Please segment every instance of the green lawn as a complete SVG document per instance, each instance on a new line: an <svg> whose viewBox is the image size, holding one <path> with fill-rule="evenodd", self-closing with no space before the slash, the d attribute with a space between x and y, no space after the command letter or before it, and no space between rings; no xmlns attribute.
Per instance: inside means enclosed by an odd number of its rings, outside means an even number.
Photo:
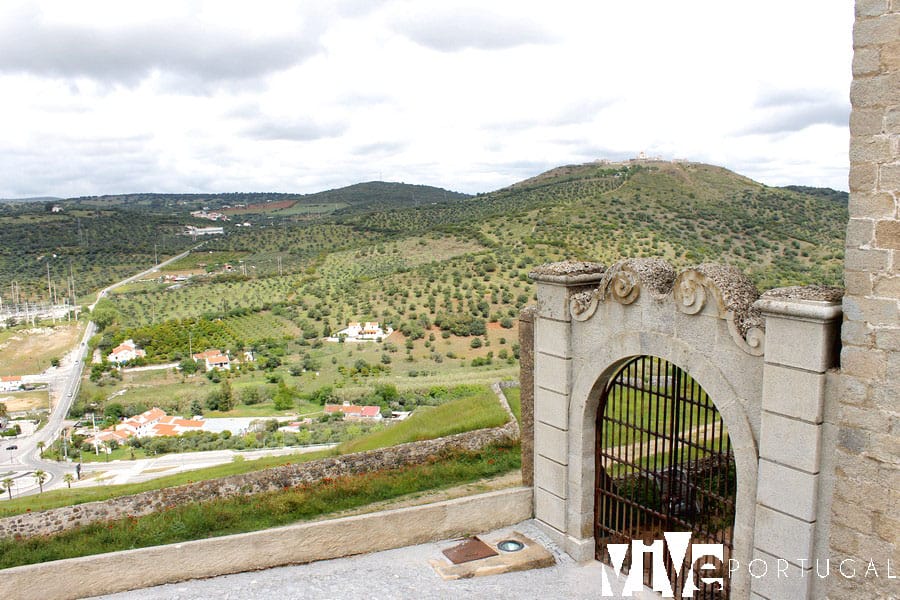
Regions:
<svg viewBox="0 0 900 600"><path fill-rule="evenodd" d="M501 426L506 422L508 417L490 388L480 388L478 392L471 396L451 401L436 407L420 407L406 420L381 430L341 444L338 448L340 453L350 453L391 446L403 443L440 437L477 429Z"/></svg>
<svg viewBox="0 0 900 600"><path fill-rule="evenodd" d="M38 511L135 494L150 490L176 486L193 482L230 476L282 465L303 462L334 455L330 450L309 453L266 457L250 461L240 460L221 465L179 473L144 482L131 484L53 490L0 503L0 518L32 511Z"/></svg>
<svg viewBox="0 0 900 600"><path fill-rule="evenodd" d="M496 475L520 468L520 451L517 445L489 447L477 452L448 453L433 462L394 470L338 478L285 490L184 505L142 517L121 519L82 527L50 537L37 537L19 541L10 539L0 541L0 569L22 565L219 536L263 529L309 519L421 491L445 488Z"/></svg>
<svg viewBox="0 0 900 600"><path fill-rule="evenodd" d="M503 390L505 396L510 407L518 422L521 423L521 387L510 387Z"/></svg>

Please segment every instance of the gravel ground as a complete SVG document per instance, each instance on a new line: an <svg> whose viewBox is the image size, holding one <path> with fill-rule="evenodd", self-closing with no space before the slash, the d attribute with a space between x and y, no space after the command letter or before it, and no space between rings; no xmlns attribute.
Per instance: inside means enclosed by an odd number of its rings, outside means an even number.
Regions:
<svg viewBox="0 0 900 600"><path fill-rule="evenodd" d="M442 581L429 564L429 559L444 559L441 550L454 544L454 540L432 543L346 558L172 584L100 597L107 600L148 600L247 599L251 598L284 599L414 599L418 600L472 598L541 598L594 599L600 596L600 574L603 567L598 563L579 564L563 553L530 522L524 522L511 528L544 545L556 557L557 565L548 568L452 581Z"/></svg>

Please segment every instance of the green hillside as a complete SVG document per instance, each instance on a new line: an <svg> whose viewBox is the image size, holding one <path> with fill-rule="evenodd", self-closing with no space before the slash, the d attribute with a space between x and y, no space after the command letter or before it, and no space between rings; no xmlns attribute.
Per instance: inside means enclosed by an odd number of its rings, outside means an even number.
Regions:
<svg viewBox="0 0 900 600"><path fill-rule="evenodd" d="M301 219L283 208L247 217L265 219L258 227L228 227L228 236L208 239L203 247L165 272L191 274L185 282L151 281L128 285L104 302L109 325L97 341L103 353L128 336L145 346L150 362L180 361L194 348L214 347L237 354L252 348L257 370L230 374L236 390L283 381L298 398L329 395L345 401L368 398L375 383L393 384L404 398L462 383L485 383L518 375L517 315L535 296L528 273L538 264L566 259L596 260L609 264L626 257L662 256L680 268L708 260L734 264L749 274L760 288L810 283L839 284L846 205L838 191L807 188L786 189L766 186L721 168L700 163L645 162L564 166L498 191L472 197L447 194L432 188L430 203L418 187L372 184L328 192L315 201L342 208ZM143 398L136 386L155 387L161 404L182 413L217 390L217 380L122 382L94 372L97 389L86 383L79 404L100 403L118 389L135 388L121 400ZM353 321L378 321L396 332L380 343L344 344L323 340ZM261 403L234 408L242 413L279 414L269 392Z"/></svg>

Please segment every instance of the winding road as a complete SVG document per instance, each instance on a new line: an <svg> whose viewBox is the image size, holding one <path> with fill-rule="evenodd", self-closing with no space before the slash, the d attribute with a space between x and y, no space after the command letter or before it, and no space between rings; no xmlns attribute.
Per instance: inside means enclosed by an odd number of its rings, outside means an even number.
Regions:
<svg viewBox="0 0 900 600"><path fill-rule="evenodd" d="M84 362L87 357L88 342L97 332L96 323L89 321L81 339L62 362L50 384L51 405L54 395L57 399L50 413L48 423L34 434L16 439L5 439L0 457L4 459L0 466L0 479L12 478L15 482L14 495L19 496L39 492L39 487L33 475L34 471L41 470L48 474L43 489L62 486L65 473L74 473L74 466L66 463L43 460L38 453L38 444L42 442L48 447L60 435L64 420L79 391ZM89 307L92 311L97 303L115 288L145 277L156 272L161 268L186 256L203 245L203 242L150 268L100 290L94 302ZM13 450L6 450L14 445Z"/></svg>

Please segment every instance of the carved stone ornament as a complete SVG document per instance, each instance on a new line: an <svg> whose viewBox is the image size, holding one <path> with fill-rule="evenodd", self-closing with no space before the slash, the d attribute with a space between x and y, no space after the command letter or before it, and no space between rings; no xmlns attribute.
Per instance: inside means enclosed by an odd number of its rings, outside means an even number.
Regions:
<svg viewBox="0 0 900 600"><path fill-rule="evenodd" d="M699 313L704 307L707 300L706 284L707 279L701 274L695 271L688 270L681 273L678 277L674 286L673 293L677 308L680 312L691 315Z"/></svg>
<svg viewBox="0 0 900 600"><path fill-rule="evenodd" d="M765 346L765 336L762 318L758 310L752 305L760 295L748 277L736 268L712 263L704 263L692 269L685 270L678 275L674 285L673 294L677 309L684 314L698 314L710 300L714 301L717 315L726 320L731 337L742 350L754 356L763 356Z"/></svg>
<svg viewBox="0 0 900 600"><path fill-rule="evenodd" d="M640 296L641 288L641 282L637 274L623 265L610 276L610 271L606 272L608 276L601 285L605 287L605 291L606 295L621 304L626 305L633 303Z"/></svg>
<svg viewBox="0 0 900 600"><path fill-rule="evenodd" d="M573 318L578 321L584 321L590 318L596 311L599 301L597 288L574 293L570 298L570 313Z"/></svg>
<svg viewBox="0 0 900 600"><path fill-rule="evenodd" d="M629 259L617 262L606 270L598 286L572 292L569 303L570 313L574 321L587 321L595 314L600 303L609 299L626 306L636 302L643 291L649 291L658 299L669 297L674 300L676 311L690 315L699 314L708 303L713 303L718 317L725 320L734 342L744 351L754 356L764 355L765 337L763 321L759 312L753 305L759 294L752 282L736 268L712 263L707 263L683 271L676 276L674 269L665 260L654 259Z"/></svg>

